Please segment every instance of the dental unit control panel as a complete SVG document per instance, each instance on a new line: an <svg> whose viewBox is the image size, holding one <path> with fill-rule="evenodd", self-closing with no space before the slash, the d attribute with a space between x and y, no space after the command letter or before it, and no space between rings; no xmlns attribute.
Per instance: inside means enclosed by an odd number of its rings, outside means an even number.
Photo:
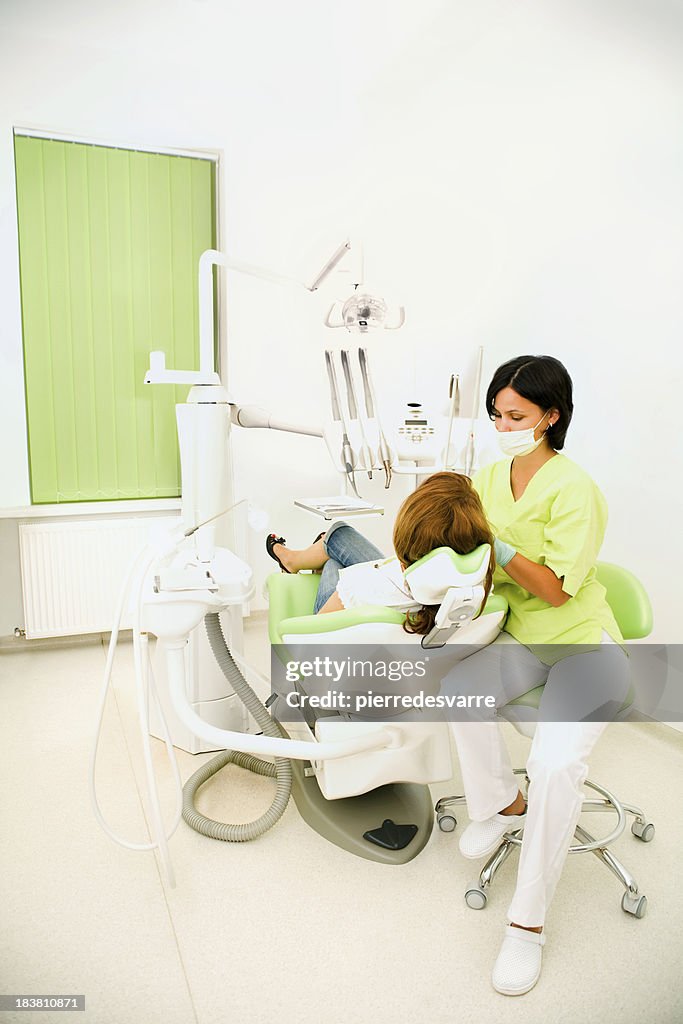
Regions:
<svg viewBox="0 0 683 1024"><path fill-rule="evenodd" d="M402 426L399 426L397 431L398 435L397 452L400 457L407 460L419 460L438 456L438 440L436 436L435 429L423 408L421 402L407 402L407 414Z"/></svg>

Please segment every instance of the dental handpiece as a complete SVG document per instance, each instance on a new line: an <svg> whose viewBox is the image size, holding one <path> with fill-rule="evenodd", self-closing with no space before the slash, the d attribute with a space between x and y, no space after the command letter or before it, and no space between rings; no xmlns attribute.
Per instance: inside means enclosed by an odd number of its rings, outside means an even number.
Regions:
<svg viewBox="0 0 683 1024"><path fill-rule="evenodd" d="M368 376L368 369L366 359L366 352L364 348L359 348L359 360L363 384L367 415L369 419L374 418L374 406L371 387Z"/></svg>
<svg viewBox="0 0 683 1024"><path fill-rule="evenodd" d="M454 418L459 415L460 408L459 375L452 375L450 379L449 394L451 401L446 444L444 451L443 462L443 468L447 470L451 443L452 430Z"/></svg>
<svg viewBox="0 0 683 1024"><path fill-rule="evenodd" d="M326 366L330 389L332 416L335 421L341 421L341 415L338 398L337 388L336 375L330 351L326 349L325 356Z"/></svg>
<svg viewBox="0 0 683 1024"><path fill-rule="evenodd" d="M385 473L385 489L389 488L392 474L390 450L383 432L379 418L376 397L370 371L369 363L366 349L359 347L359 360L364 384L368 414L376 419L379 433L379 445L380 457Z"/></svg>
<svg viewBox="0 0 683 1024"><path fill-rule="evenodd" d="M350 363L348 350L341 350L341 357L342 367L346 383L349 412L352 420L356 420L359 426L361 437L361 443L363 455L363 459L368 472L369 479L372 479L372 464L373 460L365 434L362 421L359 415L355 389Z"/></svg>
<svg viewBox="0 0 683 1024"><path fill-rule="evenodd" d="M465 476L471 476L475 458L475 425L479 412L479 404L482 373L483 353L483 346L480 346L478 351L477 362L473 399L472 416L466 451L465 472Z"/></svg>
<svg viewBox="0 0 683 1024"><path fill-rule="evenodd" d="M341 455L346 474L356 496L360 498L355 482L354 469L355 457L351 447L345 421L341 409L339 398L339 390L333 356L331 350L325 350L326 364L330 386L333 418L341 424L342 432L342 450Z"/></svg>

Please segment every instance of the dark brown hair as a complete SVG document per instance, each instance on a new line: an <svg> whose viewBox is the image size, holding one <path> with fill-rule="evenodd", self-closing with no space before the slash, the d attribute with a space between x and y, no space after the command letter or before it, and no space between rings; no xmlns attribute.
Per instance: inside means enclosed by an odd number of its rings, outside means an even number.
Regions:
<svg viewBox="0 0 683 1024"><path fill-rule="evenodd" d="M485 594L483 605L490 591L495 563L493 551L494 538L479 498L468 477L452 472L439 472L430 476L401 504L394 527L393 538L394 549L400 561L407 567L438 547L449 547L459 554L468 554L482 544L490 544L492 549L489 566L484 584ZM433 627L438 606L424 606L417 611L407 614L404 626L405 631L424 635L430 632Z"/></svg>
<svg viewBox="0 0 683 1024"><path fill-rule="evenodd" d="M486 409L491 419L495 419L495 398L502 389L509 387L545 412L554 407L559 414L557 421L546 428L546 437L552 449L559 452L564 446L565 438L573 413L572 380L564 365L556 358L544 355L540 356L524 355L512 359L498 367L488 388L486 398Z"/></svg>

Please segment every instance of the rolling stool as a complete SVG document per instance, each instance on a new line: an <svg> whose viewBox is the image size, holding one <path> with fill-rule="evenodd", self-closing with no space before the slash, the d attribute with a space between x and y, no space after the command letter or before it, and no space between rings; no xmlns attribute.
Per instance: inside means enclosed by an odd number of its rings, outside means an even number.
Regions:
<svg viewBox="0 0 683 1024"><path fill-rule="evenodd" d="M612 831L603 838L595 838L579 824L574 834L580 842L569 847L569 853L592 852L614 873L624 886L621 904L623 910L637 918L643 918L647 907L647 897L641 893L634 878L622 863L610 852L609 847L624 831L628 814L635 816L630 831L644 843L654 839L655 827L640 808L619 800L612 792L587 779L584 785L601 795L602 799L584 799L582 811L598 811L613 810L618 818ZM652 627L652 610L647 594L638 579L627 570L611 563L596 563L597 577L606 590L606 598L625 640L648 637ZM487 905L489 887L499 869L517 846L521 846L523 827L506 834L481 871L478 881L465 892L465 900L470 909L482 909ZM458 821L448 808L466 802L464 795L440 798L435 807L438 826L444 832L453 832ZM544 686L538 686L510 702L509 707L520 706L538 710ZM535 726L531 723L513 721L515 728L524 735L532 737ZM633 707L634 692L632 687L618 716L622 719ZM524 794L526 799L529 782L525 769L515 769L515 774L525 776Z"/></svg>

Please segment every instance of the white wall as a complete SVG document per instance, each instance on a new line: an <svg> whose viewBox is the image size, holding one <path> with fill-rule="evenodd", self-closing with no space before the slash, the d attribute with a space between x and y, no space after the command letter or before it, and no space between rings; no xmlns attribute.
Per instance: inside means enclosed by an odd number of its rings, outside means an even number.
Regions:
<svg viewBox="0 0 683 1024"><path fill-rule="evenodd" d="M28 503L11 126L31 126L134 145L224 150L225 249L245 260L308 278L347 233L365 241L367 283L405 302L409 319L405 329L372 339L372 357L387 405L415 398L440 405L451 369L471 376L476 345L485 345L485 377L501 361L522 352L550 353L564 360L575 380L576 412L566 452L593 473L608 498L612 517L602 557L628 564L646 583L657 612L655 639L672 642L678 635L673 586L682 500L677 407L680 385L683 130L680 115L683 27L680 9L664 0L594 3L590 0L350 1L345 3L130 0L105 5L77 0L4 0L0 13L0 376L4 384L0 415L3 456L0 507ZM320 419L326 398L322 350L332 339L319 320L334 291L314 296L231 274L229 285L229 387L244 401L253 400L288 418ZM235 437L237 489L269 509L272 527L300 544L317 533L317 523L292 509L292 496L333 491L340 486L318 441L253 432ZM255 537L250 556L262 574L271 566ZM369 531L388 544L389 518ZM378 481L363 492L384 498ZM405 489L391 490L391 512Z"/></svg>

